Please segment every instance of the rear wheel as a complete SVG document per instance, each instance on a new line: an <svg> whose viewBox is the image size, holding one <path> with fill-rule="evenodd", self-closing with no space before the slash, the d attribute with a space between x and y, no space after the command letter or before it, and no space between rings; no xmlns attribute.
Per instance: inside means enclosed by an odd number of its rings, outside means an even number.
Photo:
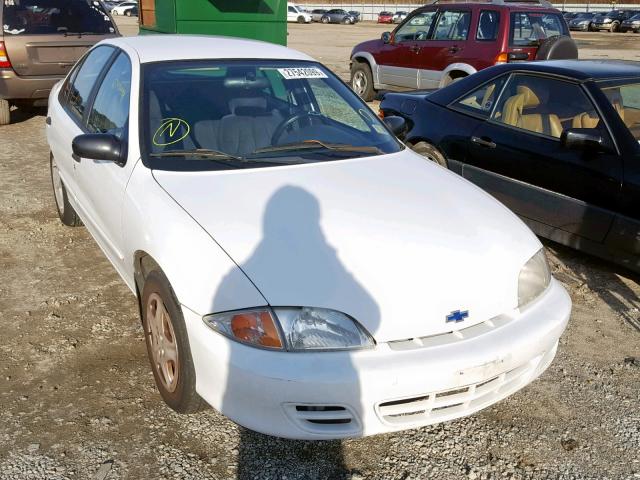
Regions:
<svg viewBox="0 0 640 480"><path fill-rule="evenodd" d="M157 387L163 399L171 409L179 413L194 413L206 408L206 404L195 390L196 377L185 324L179 303L165 275L160 270L152 270L145 279L142 295L141 304L142 320L148 355Z"/></svg>
<svg viewBox="0 0 640 480"><path fill-rule="evenodd" d="M355 93L360 96L363 100L368 102L373 100L375 98L376 92L373 85L373 79L371 70L368 64L362 62L354 61L351 68L351 86Z"/></svg>
<svg viewBox="0 0 640 480"><path fill-rule="evenodd" d="M82 225L81 221L74 209L69 202L66 189L61 179L55 158L50 153L50 171L55 202L58 215L62 223L67 226L73 227Z"/></svg>
<svg viewBox="0 0 640 480"><path fill-rule="evenodd" d="M329 19L327 17L323 17L321 20L321 21L323 24L327 24L329 23Z"/></svg>
<svg viewBox="0 0 640 480"><path fill-rule="evenodd" d="M434 162L445 168L448 168L447 162L445 158L439 151L436 147L427 142L423 141L419 142L412 146L412 150L426 158L426 159Z"/></svg>
<svg viewBox="0 0 640 480"><path fill-rule="evenodd" d="M8 101L4 99L0 99L0 125L6 125L10 123L10 105Z"/></svg>

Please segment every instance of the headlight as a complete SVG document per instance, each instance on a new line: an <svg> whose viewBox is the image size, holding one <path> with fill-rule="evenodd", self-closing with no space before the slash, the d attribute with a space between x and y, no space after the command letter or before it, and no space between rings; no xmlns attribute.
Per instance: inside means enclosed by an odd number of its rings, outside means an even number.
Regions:
<svg viewBox="0 0 640 480"><path fill-rule="evenodd" d="M549 285L551 280L551 275L547 260L543 249L540 249L524 266L521 270L518 279L518 308L522 310L530 303L543 293Z"/></svg>
<svg viewBox="0 0 640 480"><path fill-rule="evenodd" d="M613 20L609 18L605 18L603 21L603 23L611 23L612 21Z"/></svg>
<svg viewBox="0 0 640 480"><path fill-rule="evenodd" d="M315 350L313 351L357 349L372 347L374 342L371 336L354 320L345 314L333 310L307 307L288 307L284 308L268 308L245 310L204 316L205 324L222 334L240 342L261 347L292 351Z"/></svg>

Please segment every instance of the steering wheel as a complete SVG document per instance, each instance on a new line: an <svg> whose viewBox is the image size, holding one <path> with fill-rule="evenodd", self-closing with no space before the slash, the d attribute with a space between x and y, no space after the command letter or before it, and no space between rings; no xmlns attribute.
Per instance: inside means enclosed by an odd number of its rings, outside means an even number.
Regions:
<svg viewBox="0 0 640 480"><path fill-rule="evenodd" d="M282 122L276 129L273 134L271 140L271 145L277 145L277 142L286 130L288 128L295 122L307 117L311 119L316 118L320 119L324 123L328 123L324 120L324 116L318 113L312 112L300 112L302 113L295 114Z"/></svg>

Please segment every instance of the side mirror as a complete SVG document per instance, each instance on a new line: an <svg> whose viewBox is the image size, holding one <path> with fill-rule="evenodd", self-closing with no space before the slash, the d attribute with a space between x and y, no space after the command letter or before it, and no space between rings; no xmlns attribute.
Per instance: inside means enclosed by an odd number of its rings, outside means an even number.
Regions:
<svg viewBox="0 0 640 480"><path fill-rule="evenodd" d="M109 134L98 133L96 134L85 134L77 136L73 139L72 148L74 155L80 158L86 158L96 160L111 161L121 165L125 163L126 159L126 143L117 138L115 135Z"/></svg>
<svg viewBox="0 0 640 480"><path fill-rule="evenodd" d="M561 136L561 142L563 146L569 149L584 150L592 150L600 152L609 150L601 133L598 129L590 128L572 128L564 130Z"/></svg>
<svg viewBox="0 0 640 480"><path fill-rule="evenodd" d="M408 126L406 121L403 117L397 116L384 117L383 121L396 137L401 138L406 134L408 130Z"/></svg>
<svg viewBox="0 0 640 480"><path fill-rule="evenodd" d="M387 44L391 43L392 38L392 34L389 32L383 32L381 36L381 41L382 39L383 43Z"/></svg>

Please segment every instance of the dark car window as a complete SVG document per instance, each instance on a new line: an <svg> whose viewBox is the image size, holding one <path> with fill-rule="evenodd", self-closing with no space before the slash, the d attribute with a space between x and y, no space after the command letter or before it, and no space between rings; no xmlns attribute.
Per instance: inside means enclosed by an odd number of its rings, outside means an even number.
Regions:
<svg viewBox="0 0 640 480"><path fill-rule="evenodd" d="M636 82L614 87L604 88L603 91L635 139L640 142L640 82Z"/></svg>
<svg viewBox="0 0 640 480"><path fill-rule="evenodd" d="M436 15L436 11L422 11L413 16L396 30L394 36L396 41L400 42L404 41L427 40Z"/></svg>
<svg viewBox="0 0 640 480"><path fill-rule="evenodd" d="M453 10L446 10L439 16L433 39L436 40L467 40L471 17L471 12L467 11Z"/></svg>
<svg viewBox="0 0 640 480"><path fill-rule="evenodd" d="M68 97L67 99L70 112L78 119L82 118L87 106L90 94L102 70L113 53L115 49L105 46L99 46L91 51L84 60L79 68L75 77L69 86Z"/></svg>
<svg viewBox="0 0 640 480"><path fill-rule="evenodd" d="M77 33L110 34L114 33L115 29L99 1L79 0L3 0L4 4L3 15L3 30L5 35L24 35L62 33Z"/></svg>
<svg viewBox="0 0 640 480"><path fill-rule="evenodd" d="M566 24L560 14L536 12L511 12L510 39L510 46L538 46L541 41L553 36L568 35Z"/></svg>
<svg viewBox="0 0 640 480"><path fill-rule="evenodd" d="M498 11L489 11L485 10L480 12L478 23L476 38L483 41L491 41L497 39L500 16Z"/></svg>
<svg viewBox="0 0 640 480"><path fill-rule="evenodd" d="M120 53L106 74L98 90L89 115L87 125L88 129L95 133L111 133L121 139L125 136L129 113L129 102L131 87L131 62L126 54Z"/></svg>
<svg viewBox="0 0 640 480"><path fill-rule="evenodd" d="M521 74L511 76L501 95L497 105L492 115L492 119L500 123L538 134L559 139L563 131L570 128L599 128L605 136L606 130L594 106L585 93L580 85L570 82L545 77Z"/></svg>
<svg viewBox="0 0 640 480"><path fill-rule="evenodd" d="M465 96L460 100L455 102L452 106L454 109L465 111L486 117L489 116L496 101L509 75L504 75L487 83Z"/></svg>
<svg viewBox="0 0 640 480"><path fill-rule="evenodd" d="M319 162L397 152L402 146L364 102L337 77L317 63L286 60L204 60L198 61L162 62L143 65L143 106L141 114L145 160L155 168L175 170L197 170L269 167L274 165ZM196 149L220 152L217 157L200 157ZM219 159L219 155L235 157Z"/></svg>

